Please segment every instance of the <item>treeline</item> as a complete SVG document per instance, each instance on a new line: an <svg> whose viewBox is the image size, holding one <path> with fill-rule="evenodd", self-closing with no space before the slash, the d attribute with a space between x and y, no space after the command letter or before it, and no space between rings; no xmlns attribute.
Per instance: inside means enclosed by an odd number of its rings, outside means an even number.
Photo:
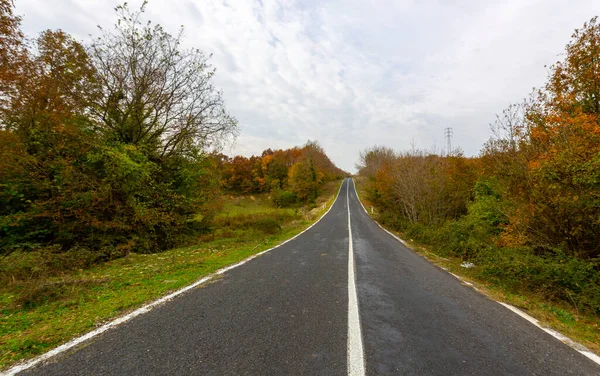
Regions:
<svg viewBox="0 0 600 376"><path fill-rule="evenodd" d="M152 252L164 250L179 244L186 236L205 225L193 219L200 213L206 222L215 210L209 203L220 193L217 169L206 151L215 148L237 133L237 121L227 113L221 93L211 84L215 69L208 62L209 56L196 49L181 49L181 34L170 35L159 26L140 21L145 7L131 12L125 5L116 8L119 19L113 29L102 29L102 35L85 46L63 31L44 31L35 39L27 39L20 29L20 18L14 15L12 0L0 0L0 254L6 256L16 251L41 253L43 261L77 267L121 256L131 252Z"/></svg>
<svg viewBox="0 0 600 376"><path fill-rule="evenodd" d="M381 210L380 219L410 237L431 245L442 253L459 256L476 264L476 273L487 280L517 291L528 290L571 306L579 312L600 314L600 26L595 18L573 34L572 41L567 45L564 60L551 67L547 83L522 103L511 106L493 124L494 135L484 146L478 158L467 158L455 151L446 156L415 149L400 153L385 147L374 147L364 151L357 166L364 179L367 198Z"/></svg>
<svg viewBox="0 0 600 376"><path fill-rule="evenodd" d="M289 206L298 202L307 202L313 200L317 197L320 186L329 181L340 179L348 174L337 167L330 160L321 146L315 141L309 141L302 147L296 147L284 150L264 150L260 156L253 156L249 158L242 156L236 156L232 158L222 154L213 154L212 158L216 163L220 172L220 179L223 189L232 192L244 194L269 192L274 203L281 207Z"/></svg>
<svg viewBox="0 0 600 376"><path fill-rule="evenodd" d="M54 273L124 256L131 252L158 252L195 240L196 236L212 231L223 191L242 193L270 192L274 202L281 207L313 200L322 184L345 174L331 162L317 142L309 142L301 148L263 152L262 157L227 157L217 152L238 133L238 123L226 110L222 94L211 83L216 70L209 63L209 56L196 49L181 49L181 33L172 36L160 26L142 21L145 4L137 11L131 11L126 5L117 7L118 22L111 29L101 29L101 36L84 45L63 31L44 31L36 38L28 39L20 29L21 18L14 16L12 0L0 0L0 257L0 276L10 268L12 277L34 278L45 270Z"/></svg>

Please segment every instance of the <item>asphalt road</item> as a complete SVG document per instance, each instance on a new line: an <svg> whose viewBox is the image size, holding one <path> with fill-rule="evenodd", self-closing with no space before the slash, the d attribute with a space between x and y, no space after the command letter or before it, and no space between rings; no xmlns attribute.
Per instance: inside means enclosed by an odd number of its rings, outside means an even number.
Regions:
<svg viewBox="0 0 600 376"><path fill-rule="evenodd" d="M84 344L77 349L52 358L50 362L28 370L22 374L48 375L348 375L348 363L363 364L366 375L600 375L600 366L500 305L488 299L412 252L377 226L363 210L356 196L351 180L346 180L336 201L327 215L313 227L292 241L241 266ZM351 227L354 268L349 271L349 222ZM359 318L353 325L352 312L357 307ZM350 283L354 274L355 290Z"/></svg>

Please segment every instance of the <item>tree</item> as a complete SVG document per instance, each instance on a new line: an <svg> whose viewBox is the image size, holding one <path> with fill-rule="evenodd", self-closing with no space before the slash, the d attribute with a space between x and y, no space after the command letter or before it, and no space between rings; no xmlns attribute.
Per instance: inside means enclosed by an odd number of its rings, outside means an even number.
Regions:
<svg viewBox="0 0 600 376"><path fill-rule="evenodd" d="M181 50L182 30L175 36L170 35L159 25L143 24L141 19L146 3L145 1L139 11L131 12L126 5L116 7L120 18L112 32L107 31L91 45L90 54L98 72L102 95L92 108L94 117L108 141L143 146L154 158L163 159L174 155L195 156L197 151L220 146L226 138L237 134L237 122L225 109L222 93L213 86L212 79L216 71L208 62L209 56L197 49Z"/></svg>
<svg viewBox="0 0 600 376"><path fill-rule="evenodd" d="M316 198L318 192L318 188L321 181L317 173L311 160L310 159L306 159L296 163L289 169L289 183L290 191L295 194L297 198L303 201L312 200Z"/></svg>
<svg viewBox="0 0 600 376"><path fill-rule="evenodd" d="M570 42L566 47L566 55L563 62L558 62L551 67L552 71L544 91L540 92L541 100L546 102L555 110L571 114L579 113L596 115L600 114L600 25L597 17L594 17L581 28L575 31Z"/></svg>
<svg viewBox="0 0 600 376"><path fill-rule="evenodd" d="M329 158L323 149L317 141L309 141L304 146L301 150L303 158L307 158L311 160L315 169L324 181L329 181L341 178L347 174L336 166Z"/></svg>
<svg viewBox="0 0 600 376"><path fill-rule="evenodd" d="M284 187L287 183L289 170L294 162L294 157L290 154L294 153L293 149L291 150L277 150L271 154L265 155L262 160L262 168L265 181L265 186L269 189L278 189Z"/></svg>
<svg viewBox="0 0 600 376"><path fill-rule="evenodd" d="M92 182L81 175L84 156L93 147L94 135L90 132L91 124L86 114L88 101L93 92L94 70L82 45L62 31L45 31L34 41L35 53L27 51L27 59L23 59L19 75L14 77L12 84L15 89L1 116L5 128L4 136L12 139L15 143L3 145L4 152L13 162L5 167L0 177L3 184L2 195L8 204L1 213L7 215L6 220L13 222L12 235L24 236L33 241L45 241L65 235L65 224L72 214L64 205L79 192L89 189Z"/></svg>
<svg viewBox="0 0 600 376"><path fill-rule="evenodd" d="M356 164L356 168L361 176L366 176L369 180L373 180L378 170L382 167L384 163L388 163L396 157L394 150L388 147L375 145L375 146L361 151L359 155L359 160Z"/></svg>
<svg viewBox="0 0 600 376"><path fill-rule="evenodd" d="M539 92L536 103L526 115L530 125L531 153L529 168L532 185L528 225L537 244L544 246L563 246L572 253L583 258L592 258L600 255L600 220L597 213L600 203L600 24L594 18L573 34L572 41L567 45L565 59L553 66L547 85Z"/></svg>
<svg viewBox="0 0 600 376"><path fill-rule="evenodd" d="M502 131L500 136L487 143L482 154L484 173L489 176L495 176L508 195L504 198L511 202L512 210L508 215L509 221L504 235L509 245L529 245L543 252L554 249L560 249L583 258L592 258L600 255L600 224L597 213L600 206L600 107L600 26L594 18L580 30L576 30L567 46L564 60L553 65L546 85L522 105L510 107L499 120L496 128Z"/></svg>
<svg viewBox="0 0 600 376"><path fill-rule="evenodd" d="M237 131L237 122L225 111L222 96L212 85L213 70L207 62L208 57L197 50L181 51L180 36L173 38L159 26L141 25L139 18L144 9L132 14L125 6L116 8L121 18L113 32L106 32L87 49L63 31L45 31L31 44L24 43L18 27L19 19L12 15L10 3L0 0L2 43L5 48L20 52L18 70L3 64L0 68L0 78L3 91L0 124L0 199L5 204L0 207L0 244L3 253L8 247L58 245L64 252L76 247L86 247L103 259L133 251L160 251L174 246L197 229L204 227L217 208L214 204L218 189L217 163L206 154L208 148L216 147Z"/></svg>
<svg viewBox="0 0 600 376"><path fill-rule="evenodd" d="M25 44L24 36L20 28L21 18L13 14L13 4L12 0L0 0L0 111L5 111L13 96L18 92L14 86L15 81L22 73L22 69L27 60L27 50Z"/></svg>
<svg viewBox="0 0 600 376"><path fill-rule="evenodd" d="M253 178L252 174L253 164L251 160L243 156L235 156L231 161L228 167L229 171L226 183L226 188L241 193L249 193L252 189L252 182Z"/></svg>
<svg viewBox="0 0 600 376"><path fill-rule="evenodd" d="M387 211L395 214L400 218L411 224L423 224L427 225L438 224L450 218L455 218L466 213L466 202L471 194L471 189L476 180L475 166L473 162L459 154L443 157L434 154L414 147L410 150L398 153L387 147L376 146L362 151L357 166L360 175L366 178L365 184L366 192L370 200Z"/></svg>

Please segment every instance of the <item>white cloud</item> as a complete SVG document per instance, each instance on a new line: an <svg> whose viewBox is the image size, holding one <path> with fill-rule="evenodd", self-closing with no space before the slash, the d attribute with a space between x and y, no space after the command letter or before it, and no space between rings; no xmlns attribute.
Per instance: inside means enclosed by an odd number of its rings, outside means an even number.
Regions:
<svg viewBox="0 0 600 376"><path fill-rule="evenodd" d="M151 0L148 6L148 17L174 33L181 24L185 26L186 43L214 54L212 62L217 68L217 85L224 90L230 112L240 119L242 132L232 152L257 155L265 148L284 148L304 143L307 139L318 140L340 167L351 171L360 150L373 144L383 144L399 149L409 147L412 139L421 147L443 146L443 128L453 126L455 133L454 145L461 146L468 154L475 155L489 135L488 123L507 105L525 97L533 87L542 85L547 73L544 68L558 59L573 30L600 12L600 3L594 0L563 1L553 0L468 1L377 1L369 3L356 1L226 0L183 1ZM96 23L107 27L114 23L113 7L119 2L100 0L19 0L16 11L25 16L24 28L31 35L47 28L61 28L81 39L96 32ZM132 1L132 8L141 2Z"/></svg>

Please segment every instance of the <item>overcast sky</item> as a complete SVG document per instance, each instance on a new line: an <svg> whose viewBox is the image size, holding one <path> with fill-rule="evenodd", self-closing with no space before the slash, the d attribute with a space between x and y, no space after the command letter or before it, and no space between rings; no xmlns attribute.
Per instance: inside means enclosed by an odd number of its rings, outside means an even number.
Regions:
<svg viewBox="0 0 600 376"><path fill-rule="evenodd" d="M360 150L376 144L405 150L413 142L420 148L445 148L444 128L453 127L453 144L462 148L467 155L476 155L490 134L489 125L508 104L519 101L545 82L549 66L559 59L574 30L600 12L600 0L441 0L437 1L267 0L149 0L147 17L173 33L183 24L185 28L185 44L213 54L212 64L217 68L216 84L224 93L229 111L240 121L241 133L235 145L224 151L229 154L258 155L265 148L286 148L317 139L339 167L352 172ZM43 30L60 28L84 42L97 33L96 25L111 26L116 20L113 8L122 2L111 0L15 0L17 13L24 16L23 29L31 37ZM130 0L132 8L140 6L141 1Z"/></svg>

